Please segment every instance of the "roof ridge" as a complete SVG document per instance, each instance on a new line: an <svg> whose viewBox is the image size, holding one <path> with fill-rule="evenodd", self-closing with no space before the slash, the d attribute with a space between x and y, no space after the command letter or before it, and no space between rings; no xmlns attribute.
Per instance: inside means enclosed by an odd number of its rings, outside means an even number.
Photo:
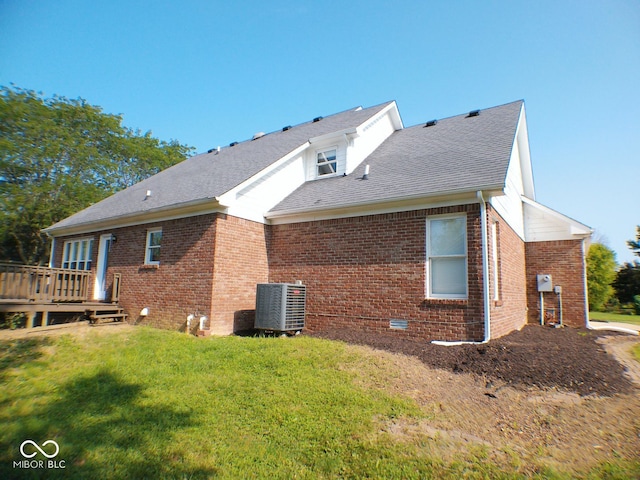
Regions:
<svg viewBox="0 0 640 480"><path fill-rule="evenodd" d="M513 101L504 103L504 104L483 108L476 109L472 109L466 112L439 118L435 118L438 122L455 118L469 115L469 113L475 111L473 110L477 110L480 112L497 109L498 108L506 107L506 106L519 103L524 104L524 99L521 99ZM412 128L420 126L423 126L426 121L419 123L410 126L406 126L404 129Z"/></svg>
<svg viewBox="0 0 640 480"><path fill-rule="evenodd" d="M389 100L391 101L384 102L368 107L362 107L361 105L343 110L338 112L323 116L314 117L314 119L283 127L283 128L264 133L264 134L256 138L249 138L239 141L234 141L227 145L219 147L222 149L226 149L257 140L272 134L283 132L285 128L292 129L313 123L316 118L323 120L349 113L383 108L395 102L395 100ZM212 148L204 152L193 155L209 154L214 152L217 148Z"/></svg>

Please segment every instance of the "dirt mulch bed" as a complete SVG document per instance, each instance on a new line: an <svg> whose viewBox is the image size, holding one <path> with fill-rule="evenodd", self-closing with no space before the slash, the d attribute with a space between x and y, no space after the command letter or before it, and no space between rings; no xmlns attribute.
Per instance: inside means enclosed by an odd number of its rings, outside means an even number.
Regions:
<svg viewBox="0 0 640 480"><path fill-rule="evenodd" d="M629 393L635 389L634 385L624 374L624 367L613 358L597 341L598 337L619 335L611 332L597 332L584 329L564 328L558 329L528 324L522 330L484 344L451 346L439 346L428 342L409 339L393 333L384 334L346 329L336 329L314 332L309 335L356 344L365 345L378 349L415 356L428 366L458 373L471 373L486 378L488 382L506 384L516 387L534 386L544 388L557 388L577 393L582 396L590 395L609 396L620 393Z"/></svg>

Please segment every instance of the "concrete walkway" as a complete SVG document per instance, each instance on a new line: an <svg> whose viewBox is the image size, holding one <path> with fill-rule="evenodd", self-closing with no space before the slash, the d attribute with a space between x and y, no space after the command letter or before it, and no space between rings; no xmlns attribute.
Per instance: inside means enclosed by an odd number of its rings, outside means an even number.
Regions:
<svg viewBox="0 0 640 480"><path fill-rule="evenodd" d="M631 324L625 323L607 322L595 321L589 321L588 328L595 330L608 330L615 331L632 334L633 335L640 335L640 325Z"/></svg>

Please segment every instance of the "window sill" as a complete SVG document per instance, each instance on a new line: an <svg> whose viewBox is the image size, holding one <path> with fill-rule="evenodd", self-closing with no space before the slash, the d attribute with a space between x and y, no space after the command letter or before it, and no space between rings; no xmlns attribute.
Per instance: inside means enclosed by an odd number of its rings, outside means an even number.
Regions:
<svg viewBox="0 0 640 480"><path fill-rule="evenodd" d="M468 302L468 298L432 298L428 297L424 299L424 303L435 304L453 304L466 305Z"/></svg>
<svg viewBox="0 0 640 480"><path fill-rule="evenodd" d="M160 264L144 264L139 267L139 270L155 270L159 269Z"/></svg>

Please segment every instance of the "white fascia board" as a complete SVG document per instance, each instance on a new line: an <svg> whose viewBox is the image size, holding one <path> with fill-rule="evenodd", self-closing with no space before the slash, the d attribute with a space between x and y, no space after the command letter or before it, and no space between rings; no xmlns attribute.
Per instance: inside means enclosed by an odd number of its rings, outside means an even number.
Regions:
<svg viewBox="0 0 640 480"><path fill-rule="evenodd" d="M477 190L473 189L426 196L422 195L410 196L392 199L386 199L381 201L355 202L351 204L330 208L315 208L268 212L264 215L268 224L285 224L349 217L370 215L435 208L465 204L478 203ZM503 195L501 187L492 186L481 189L487 196Z"/></svg>
<svg viewBox="0 0 640 480"><path fill-rule="evenodd" d="M113 229L152 223L213 213L223 213L227 210L227 206L220 202L218 197L201 199L181 204L168 206L128 215L81 223L65 227L53 228L49 227L41 230L44 233L51 237L56 237L89 233L110 229Z"/></svg>
<svg viewBox="0 0 640 480"><path fill-rule="evenodd" d="M590 227L559 212L543 205L525 196L520 197L524 203L546 214L569 225L570 231L573 236L586 238L592 235L593 231Z"/></svg>
<svg viewBox="0 0 640 480"><path fill-rule="evenodd" d="M518 148L520 156L520 162L522 175L524 195L535 200L535 189L532 166L530 153L530 149L525 108L524 102L521 108L520 116L517 127L514 141L518 143Z"/></svg>
<svg viewBox="0 0 640 480"><path fill-rule="evenodd" d="M223 194L219 198L219 202L228 207L232 205L236 199L237 193L252 185L266 175L282 166L283 164L299 155L310 146L310 141L307 141L286 155L282 157L260 171Z"/></svg>
<svg viewBox="0 0 640 480"><path fill-rule="evenodd" d="M339 138L345 135L352 135L356 137L361 135L364 127L366 125L374 118L380 117L392 111L391 118L392 122L397 130L404 128L397 106L396 102L394 101L388 105L377 113L378 114L373 115L356 127L351 127L340 130L315 137L313 137L308 140L310 144L327 142L335 138Z"/></svg>
<svg viewBox="0 0 640 480"><path fill-rule="evenodd" d="M396 129L397 130L405 129L399 110L395 101L393 101L390 105L383 110L383 112L390 112L391 119Z"/></svg>
<svg viewBox="0 0 640 480"><path fill-rule="evenodd" d="M345 135L352 135L356 136L359 134L357 127L350 127L345 129L344 129L319 136L310 138L308 141L308 144L323 143L327 142L335 138L339 138Z"/></svg>

